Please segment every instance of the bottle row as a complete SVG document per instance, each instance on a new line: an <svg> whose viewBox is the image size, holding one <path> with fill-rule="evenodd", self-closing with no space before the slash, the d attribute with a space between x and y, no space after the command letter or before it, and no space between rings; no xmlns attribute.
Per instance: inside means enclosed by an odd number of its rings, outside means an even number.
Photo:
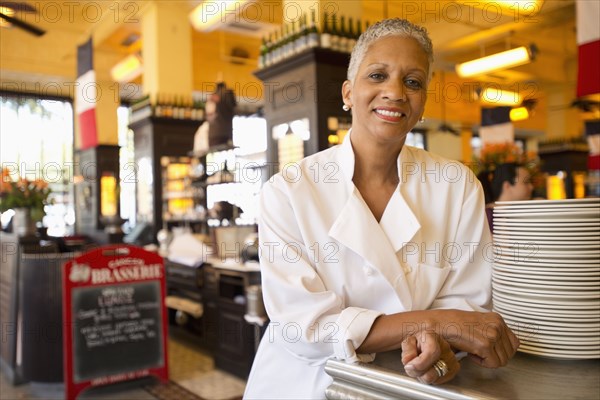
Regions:
<svg viewBox="0 0 600 400"><path fill-rule="evenodd" d="M199 120L203 120L205 116L204 104L202 101L194 99L193 97L161 95L159 94L156 102L153 106L153 115L157 117L178 119Z"/></svg>
<svg viewBox="0 0 600 400"><path fill-rule="evenodd" d="M281 30L262 38L258 68L264 68L288 58L309 48L317 47L326 48L345 53L351 53L358 38L362 32L363 26L359 18L355 23L353 18L324 13L322 29L318 29L314 10L311 10L310 24L305 13L297 22L292 20L291 24L282 25Z"/></svg>

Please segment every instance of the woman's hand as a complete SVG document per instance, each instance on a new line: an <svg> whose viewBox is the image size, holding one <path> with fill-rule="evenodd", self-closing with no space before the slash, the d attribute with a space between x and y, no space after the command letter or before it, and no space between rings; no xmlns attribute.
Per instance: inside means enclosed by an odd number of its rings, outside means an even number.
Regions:
<svg viewBox="0 0 600 400"><path fill-rule="evenodd" d="M471 359L480 366L491 368L503 367L514 356L520 343L518 339L498 313L492 312L474 312L454 310L439 310L445 313L443 318L445 322L435 329L440 334L456 349L468 352Z"/></svg>
<svg viewBox="0 0 600 400"><path fill-rule="evenodd" d="M421 331L413 335L407 337L402 343L402 362L407 375L427 384L441 384L450 381L460 371L460 366L448 342L435 332L431 331ZM444 373L440 374L434 365L439 361L443 361L448 370Z"/></svg>
<svg viewBox="0 0 600 400"><path fill-rule="evenodd" d="M419 338L426 334L434 332L455 350L467 352L472 360L479 365L488 368L495 368L503 366L514 356L519 345L519 340L506 324L499 314L492 312L481 312L454 310L437 309L406 312L389 315L382 315L375 320L367 337L356 351L360 353L375 353L397 349L405 346L404 340L412 336ZM417 354L425 353L424 358L433 348L427 347L420 350Z"/></svg>

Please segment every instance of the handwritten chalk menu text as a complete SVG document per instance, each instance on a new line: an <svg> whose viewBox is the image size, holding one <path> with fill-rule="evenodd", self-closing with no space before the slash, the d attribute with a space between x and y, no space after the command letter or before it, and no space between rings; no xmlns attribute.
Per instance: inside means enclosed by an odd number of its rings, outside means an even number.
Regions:
<svg viewBox="0 0 600 400"><path fill-rule="evenodd" d="M66 327L64 336L65 344L65 371L66 397L73 400L85 388L153 375L162 380L168 380L166 335L167 319L164 303L165 291L165 278L163 260L158 255L133 246L118 245L99 248L83 255L66 264L63 279L65 297L64 308Z"/></svg>
<svg viewBox="0 0 600 400"><path fill-rule="evenodd" d="M160 322L161 317L160 288L158 281L132 284L123 284L112 286L73 289L72 294L72 307L74 318L74 333L73 337L74 355L74 381L78 383L86 380L102 378L108 375L143 369L164 363L164 350L162 346L162 336ZM122 357L127 353L127 358Z"/></svg>

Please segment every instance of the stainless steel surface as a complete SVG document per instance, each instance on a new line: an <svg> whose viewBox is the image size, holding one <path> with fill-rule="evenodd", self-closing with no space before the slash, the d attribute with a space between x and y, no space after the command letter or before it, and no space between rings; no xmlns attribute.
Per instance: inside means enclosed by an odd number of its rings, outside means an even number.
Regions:
<svg viewBox="0 0 600 400"><path fill-rule="evenodd" d="M328 399L351 398L398 398L457 399L480 398L509 399L600 399L600 360L585 360L569 361L545 358L519 353L505 367L493 370L480 367L466 359L461 361L461 370L456 378L447 384L436 386L427 385L405 375L401 364L399 351L378 354L374 364L348 364L335 360L329 360L326 365L326 372L334 378L334 383L325 391Z"/></svg>

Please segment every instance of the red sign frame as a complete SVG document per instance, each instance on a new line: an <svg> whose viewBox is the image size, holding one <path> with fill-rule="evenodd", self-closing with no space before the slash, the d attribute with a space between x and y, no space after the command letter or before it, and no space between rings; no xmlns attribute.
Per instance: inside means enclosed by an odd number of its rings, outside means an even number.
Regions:
<svg viewBox="0 0 600 400"><path fill-rule="evenodd" d="M139 247L128 245L111 245L97 248L67 262L63 268L63 341L65 398L69 400L75 399L84 389L153 375L163 382L168 382L168 344L167 335L168 317L165 303L166 291L165 271L163 258L156 253L147 251ZM74 359L75 353L73 332L75 323L73 312L73 289L84 288L118 288L133 284L139 282L159 282L160 292L161 327L163 354L162 352L163 364L139 370L128 371L102 377L75 382L74 375ZM123 354L124 362L127 362L127 354Z"/></svg>

